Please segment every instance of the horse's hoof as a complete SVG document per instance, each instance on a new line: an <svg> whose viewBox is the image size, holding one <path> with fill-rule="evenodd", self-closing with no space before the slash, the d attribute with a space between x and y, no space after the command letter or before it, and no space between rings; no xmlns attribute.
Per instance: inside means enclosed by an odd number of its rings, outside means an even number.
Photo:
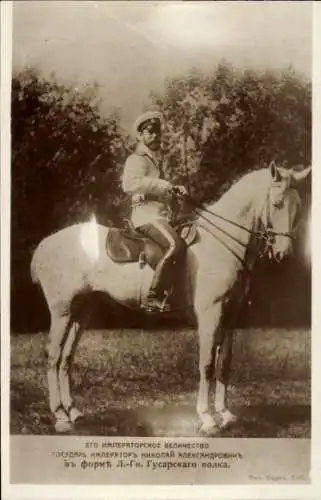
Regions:
<svg viewBox="0 0 321 500"><path fill-rule="evenodd" d="M81 411L74 407L72 407L69 412L69 418L72 423L74 423L79 420L83 418L84 416L84 415Z"/></svg>
<svg viewBox="0 0 321 500"><path fill-rule="evenodd" d="M200 428L200 431L199 431L201 435L206 437L210 437L214 436L218 434L220 430L218 426L216 424L212 425L203 424Z"/></svg>
<svg viewBox="0 0 321 500"><path fill-rule="evenodd" d="M66 433L70 432L73 428L73 424L69 421L63 420L57 420L55 424L55 431L58 433Z"/></svg>
<svg viewBox="0 0 321 500"><path fill-rule="evenodd" d="M220 429L224 430L229 428L234 425L237 421L237 417L229 410L224 410L219 413L219 423Z"/></svg>
<svg viewBox="0 0 321 500"><path fill-rule="evenodd" d="M55 419L55 429L57 433L66 433L72 430L72 424L70 421L69 417L66 412L63 408L59 408L55 413L54 415Z"/></svg>

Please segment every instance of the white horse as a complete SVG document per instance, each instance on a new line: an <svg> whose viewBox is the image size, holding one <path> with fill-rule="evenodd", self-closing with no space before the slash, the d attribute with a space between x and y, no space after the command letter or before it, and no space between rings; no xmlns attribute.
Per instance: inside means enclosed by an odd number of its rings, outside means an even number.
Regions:
<svg viewBox="0 0 321 500"><path fill-rule="evenodd" d="M247 287L247 278L262 247L280 262L291 250L295 219L300 205L299 195L292 184L309 175L310 167L299 173L283 169L272 163L269 168L258 170L245 175L228 190L218 201L199 212L198 227L199 239L188 250L186 264L186 287L185 306L190 305L197 320L199 340L199 367L200 377L196 411L201 421L201 431L211 436L236 419L227 406L227 387L231 358L232 336L230 329L225 328L224 314L233 297L241 298ZM92 221L71 226L47 237L36 248L31 265L32 280L41 285L51 315L51 323L47 347L48 361L47 377L50 409L55 419L56 432L68 432L82 414L73 404L70 386L71 366L78 339L86 324L87 310L78 311L72 307L75 298L85 293L97 291L103 292L110 298L129 307L138 307L152 280L153 271L147 264L143 269L136 263L116 263L106 254L105 243L109 229ZM214 373L216 381L215 402L216 421L211 413L209 400L210 386Z"/></svg>

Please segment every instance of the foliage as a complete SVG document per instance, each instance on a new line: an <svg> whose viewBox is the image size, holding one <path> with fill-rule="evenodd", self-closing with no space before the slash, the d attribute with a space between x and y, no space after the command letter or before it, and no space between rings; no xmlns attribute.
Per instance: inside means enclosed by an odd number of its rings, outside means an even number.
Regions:
<svg viewBox="0 0 321 500"><path fill-rule="evenodd" d="M117 115L102 119L100 115L95 86L87 87L83 91L57 83L54 79L45 80L33 70L29 69L14 75L12 85L12 217L13 237L24 235L31 244L37 243L39 238L66 225L86 219L94 212L99 215L108 214L111 220L117 218L117 211L122 195L119 186L120 171L125 153L125 146ZM108 196L112 185L113 196Z"/></svg>
<svg viewBox="0 0 321 500"><path fill-rule="evenodd" d="M291 68L281 74L266 72L261 74L249 71L238 73L225 63L221 63L212 75L206 76L194 70L187 76L168 80L163 95L151 94L150 102L163 110L166 121L162 154L164 174L174 182L182 182L188 186L193 197L202 201L213 200L227 188L232 181L247 171L262 166L275 157L292 165L311 163L311 85L299 79ZM105 118L100 117L96 88L87 86L82 90L58 84L55 79L45 80L33 70L28 69L14 75L12 83L12 207L13 235L30 235L30 242L35 243L40 237L73 222L87 219L93 211L106 222L118 222L123 209L124 198L120 188L120 176L127 150L128 139L120 128L119 117L115 114Z"/></svg>
<svg viewBox="0 0 321 500"><path fill-rule="evenodd" d="M167 177L188 185L191 194L196 200L207 201L215 199L238 177L248 171L265 165L273 158L293 166L309 164L311 160L311 85L298 77L291 68L279 74L271 72L257 73L251 71L237 72L223 61L211 76L203 75L194 70L188 76L167 80L164 95L151 94L150 103L163 111L166 124L163 149L164 171Z"/></svg>
<svg viewBox="0 0 321 500"><path fill-rule="evenodd" d="M11 197L12 203L11 218L11 255L12 277L11 281L12 299L12 316L21 316L21 304L25 304L26 291L31 287L29 268L32 251L42 238L53 232L73 223L86 220L95 212L100 222L116 223L121 214L123 195L120 188L120 173L126 152L125 137L119 126L119 116L111 114L108 118L101 118L99 110L99 103L95 86L87 86L82 89L74 88L58 83L55 78L45 79L33 69L27 69L13 75L12 84L12 136Z"/></svg>

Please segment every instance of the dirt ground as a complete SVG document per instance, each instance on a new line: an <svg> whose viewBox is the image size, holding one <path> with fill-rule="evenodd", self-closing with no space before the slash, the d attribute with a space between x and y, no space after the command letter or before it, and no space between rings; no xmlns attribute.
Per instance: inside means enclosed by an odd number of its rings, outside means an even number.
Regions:
<svg viewBox="0 0 321 500"><path fill-rule="evenodd" d="M85 418L71 434L93 436L198 436L199 422L195 411L198 379L198 346L196 331L189 328L177 330L159 330L147 331L131 329L117 330L98 330L85 332L78 347L73 372L73 390L77 406L85 412ZM310 438L310 332L305 330L265 329L236 330L229 397L230 407L240 418L233 428L220 433L219 437L291 437ZM54 434L47 398L45 344L48 336L44 333L12 335L11 346L11 415L10 422L12 434L24 434L47 435Z"/></svg>

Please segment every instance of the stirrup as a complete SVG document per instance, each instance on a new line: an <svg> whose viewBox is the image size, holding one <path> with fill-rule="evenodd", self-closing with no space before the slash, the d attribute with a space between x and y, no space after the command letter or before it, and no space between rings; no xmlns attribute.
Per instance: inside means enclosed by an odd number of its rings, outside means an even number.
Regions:
<svg viewBox="0 0 321 500"><path fill-rule="evenodd" d="M161 313L168 312L170 311L170 307L167 303L167 296L165 296L163 300L161 300L156 297L150 296L152 297L147 297L147 299L146 300L142 302L141 307L143 309L147 312L157 312Z"/></svg>

